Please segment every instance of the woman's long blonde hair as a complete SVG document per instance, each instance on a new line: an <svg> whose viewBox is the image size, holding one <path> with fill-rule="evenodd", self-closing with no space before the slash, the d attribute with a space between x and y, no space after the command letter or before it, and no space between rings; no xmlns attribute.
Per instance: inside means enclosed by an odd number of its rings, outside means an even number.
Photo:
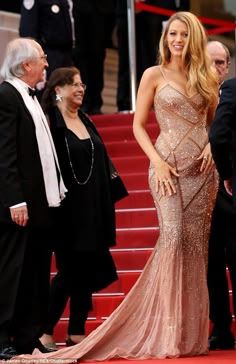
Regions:
<svg viewBox="0 0 236 364"><path fill-rule="evenodd" d="M182 22L187 26L188 34L188 40L183 52L182 58L188 75L187 89L188 91L195 89L202 95L206 102L206 105L216 105L218 100L218 82L216 73L212 67L210 58L206 50L207 39L204 28L196 16L189 12L177 12L170 17L164 30L160 40L160 46L159 50L160 54L159 64L166 65L170 62L171 55L166 40L170 25L174 20L178 20Z"/></svg>

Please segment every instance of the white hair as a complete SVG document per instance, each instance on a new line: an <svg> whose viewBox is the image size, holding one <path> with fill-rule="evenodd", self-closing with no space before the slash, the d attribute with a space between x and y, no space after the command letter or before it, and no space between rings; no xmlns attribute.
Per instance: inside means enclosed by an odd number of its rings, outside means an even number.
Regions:
<svg viewBox="0 0 236 364"><path fill-rule="evenodd" d="M4 80L9 79L15 77L19 78L23 76L25 72L22 66L23 62L29 59L34 58L39 56L39 51L37 48L37 43L33 39L25 38L16 38L8 43L6 51L5 56L1 69L0 73Z"/></svg>

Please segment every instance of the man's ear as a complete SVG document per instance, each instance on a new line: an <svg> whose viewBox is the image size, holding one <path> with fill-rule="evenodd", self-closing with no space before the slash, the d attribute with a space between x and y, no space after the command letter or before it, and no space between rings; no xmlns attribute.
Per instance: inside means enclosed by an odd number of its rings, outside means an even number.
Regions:
<svg viewBox="0 0 236 364"><path fill-rule="evenodd" d="M22 67L25 72L28 73L32 70L32 66L30 61L26 61L22 63Z"/></svg>

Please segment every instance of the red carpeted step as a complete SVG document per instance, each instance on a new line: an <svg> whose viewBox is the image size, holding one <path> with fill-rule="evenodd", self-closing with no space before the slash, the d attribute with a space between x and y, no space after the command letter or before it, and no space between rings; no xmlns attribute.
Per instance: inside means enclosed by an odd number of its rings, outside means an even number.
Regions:
<svg viewBox="0 0 236 364"><path fill-rule="evenodd" d="M112 160L116 168L121 175L125 173L132 173L142 172L146 170L147 172L150 163L147 157L143 155L139 156L119 157L112 158Z"/></svg>
<svg viewBox="0 0 236 364"><path fill-rule="evenodd" d="M117 271L119 279L114 282L105 288L99 291L98 293L101 294L115 294L119 293L126 294L132 287L134 283L135 283L142 271L142 269L138 269L134 270L119 270ZM56 269L52 267L52 271L51 276L52 278L56 273Z"/></svg>
<svg viewBox="0 0 236 364"><path fill-rule="evenodd" d="M116 141L120 141L135 140L133 133L133 131L132 126L128 125L123 126L115 125L115 126L111 128L107 127L99 127L99 132L105 143L105 144L109 142ZM148 124L147 127L147 131L151 138L156 139L159 131L157 125L153 124Z"/></svg>
<svg viewBox="0 0 236 364"><path fill-rule="evenodd" d="M98 292L101 293L116 293L120 292L125 294L131 289L133 285L139 277L142 270L131 271L127 270L119 270L118 273L119 279L111 284L107 287L100 291Z"/></svg>
<svg viewBox="0 0 236 364"><path fill-rule="evenodd" d="M148 170L146 170L142 172L130 173L122 173L122 178L124 182L127 189L130 190L135 190L147 189L149 188L148 181Z"/></svg>
<svg viewBox="0 0 236 364"><path fill-rule="evenodd" d="M149 190L133 190L129 191L129 196L116 203L116 209L121 209L133 207L131 208L143 208L154 207L154 204L153 199Z"/></svg>
<svg viewBox="0 0 236 364"><path fill-rule="evenodd" d="M143 156L145 155L143 151L139 145L136 140L124 140L120 141L106 142L106 146L108 153L111 158L117 157L128 156Z"/></svg>
<svg viewBox="0 0 236 364"><path fill-rule="evenodd" d="M158 226L158 222L156 209L153 207L151 208L133 209L126 209L116 210L116 222L117 228L125 228L146 227L153 227Z"/></svg>
<svg viewBox="0 0 236 364"><path fill-rule="evenodd" d="M99 319L103 317L108 317L118 306L123 300L125 296L121 293L120 293L116 295L107 295L103 296L99 294L97 294L93 295L93 309L89 314L89 316L95 317Z"/></svg>
<svg viewBox="0 0 236 364"><path fill-rule="evenodd" d="M136 249L119 250L111 249L111 252L118 270L138 270L143 269L147 261L151 254L153 249L152 248L148 248L144 249L140 248L140 250Z"/></svg>
<svg viewBox="0 0 236 364"><path fill-rule="evenodd" d="M153 228L139 229L141 228L133 229L117 229L117 247L120 248L137 248L154 247L156 243L159 236L159 229L156 224L156 226L152 227Z"/></svg>
<svg viewBox="0 0 236 364"><path fill-rule="evenodd" d="M95 124L97 128L102 127L106 127L111 128L117 125L124 126L122 125L126 126L127 125L132 126L133 121L134 113L130 113L124 114L116 113L118 114L109 114L92 116L91 118L92 120ZM151 114L150 115L150 122L153 122L155 119L155 115Z"/></svg>
<svg viewBox="0 0 236 364"><path fill-rule="evenodd" d="M115 114L109 114L92 116L91 118L97 127L106 127L111 128L117 125L123 126L124 125L130 125L132 128L134 113L126 113L128 114L121 113L117 113ZM153 124L157 124L156 118L154 112L150 112L149 117L148 124L153 123Z"/></svg>
<svg viewBox="0 0 236 364"><path fill-rule="evenodd" d="M127 294L136 282L140 275L142 270L138 271L124 271L119 273L119 279L121 286L121 292L124 292L122 293Z"/></svg>

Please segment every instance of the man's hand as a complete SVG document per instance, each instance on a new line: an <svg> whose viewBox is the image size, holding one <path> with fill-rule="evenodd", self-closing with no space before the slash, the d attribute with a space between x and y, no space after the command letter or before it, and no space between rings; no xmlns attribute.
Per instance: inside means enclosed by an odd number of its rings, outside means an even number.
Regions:
<svg viewBox="0 0 236 364"><path fill-rule="evenodd" d="M10 208L11 217L13 222L14 222L18 225L22 226L26 226L29 218L28 215L28 211L27 206L22 206L20 207Z"/></svg>

